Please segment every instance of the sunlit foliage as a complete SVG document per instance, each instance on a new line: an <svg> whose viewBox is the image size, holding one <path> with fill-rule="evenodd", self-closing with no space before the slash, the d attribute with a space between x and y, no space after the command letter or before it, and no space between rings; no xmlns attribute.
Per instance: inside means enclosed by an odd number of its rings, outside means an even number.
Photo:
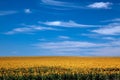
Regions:
<svg viewBox="0 0 120 80"><path fill-rule="evenodd" d="M120 80L120 58L118 57L0 57L0 80Z"/></svg>

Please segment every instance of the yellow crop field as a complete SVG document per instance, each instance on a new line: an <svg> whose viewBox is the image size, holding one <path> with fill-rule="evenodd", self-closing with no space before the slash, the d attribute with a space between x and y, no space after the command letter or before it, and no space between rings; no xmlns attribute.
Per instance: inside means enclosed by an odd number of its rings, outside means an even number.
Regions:
<svg viewBox="0 0 120 80"><path fill-rule="evenodd" d="M59 57L55 56L56 57L53 56L49 57L0 57L0 80L120 80L120 57L71 57L63 56Z"/></svg>

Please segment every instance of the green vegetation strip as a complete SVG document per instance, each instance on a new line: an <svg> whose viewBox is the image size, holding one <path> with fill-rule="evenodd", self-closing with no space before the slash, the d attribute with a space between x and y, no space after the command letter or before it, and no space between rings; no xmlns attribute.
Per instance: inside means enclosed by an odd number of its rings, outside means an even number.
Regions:
<svg viewBox="0 0 120 80"><path fill-rule="evenodd" d="M43 67L39 67L25 68L21 68L15 69L13 68L9 69L1 68L0 71L0 80L120 80L120 69L118 68L105 68L107 69L99 68L93 68L85 70L83 69L79 69L75 71L71 69L68 69L60 67L51 67L41 66Z"/></svg>

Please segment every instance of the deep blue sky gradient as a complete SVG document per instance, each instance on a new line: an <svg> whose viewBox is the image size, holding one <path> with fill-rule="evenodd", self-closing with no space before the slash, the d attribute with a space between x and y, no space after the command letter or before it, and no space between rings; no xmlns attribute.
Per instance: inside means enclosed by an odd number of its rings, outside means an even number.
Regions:
<svg viewBox="0 0 120 80"><path fill-rule="evenodd" d="M0 15L0 56L42 56L40 55L49 56L54 56L58 55L67 56L120 56L120 34L114 35L108 34L108 35L96 33L92 31L107 27L110 24L114 25L112 24L116 23L120 28L120 20L116 22L111 20L120 19L120 1L118 0L66 0L57 0L57 1L61 2L65 2L71 4L72 4L77 7L68 7L70 6L68 5L64 6L60 6L50 5L44 3L40 0L0 0L0 14L4 14L5 15ZM73 27L51 26L44 23L47 22L54 22L52 21L67 22L72 21L76 23L81 24L97 26L98 27L86 27L80 28L72 26ZM57 30L41 30L18 32L11 34L5 34L8 32L18 28L28 27L24 25L26 25L30 26L30 25L54 28ZM97 9L97 8L92 9L94 8L86 7L89 5L94 3L97 2L104 2L104 3L108 2L112 4L109 9L101 8ZM85 46L81 47L73 47L76 45L76 42L86 42L97 44L103 44L107 45L108 44L111 46L102 46L100 45L99 48L95 47L89 47ZM59 48L59 45L55 43L61 43L62 42L69 42L68 44L62 45L64 49ZM8 12L11 11L15 11L15 13L11 14L6 14L3 12ZM51 44L48 43L54 43L54 45L58 47L58 48L53 49ZM76 51L75 51L68 47L66 47L67 45L72 46L72 48L76 49ZM51 47L51 48L46 48L42 46L46 46L45 44L46 44ZM26 8L30 10L30 13L25 12ZM113 48L113 51L107 52L105 51L111 49ZM115 45L113 45L114 42L119 42ZM75 42L75 43L71 44L71 42ZM53 0L48 0L48 1L52 1ZM107 39L107 38L111 38L112 39ZM76 8L78 7L82 7L80 8ZM65 37L67 38L62 38ZM79 43L78 46L80 45Z"/></svg>

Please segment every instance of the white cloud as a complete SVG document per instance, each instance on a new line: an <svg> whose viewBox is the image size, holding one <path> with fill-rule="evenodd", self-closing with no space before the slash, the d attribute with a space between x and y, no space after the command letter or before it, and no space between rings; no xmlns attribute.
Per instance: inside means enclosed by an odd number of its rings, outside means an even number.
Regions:
<svg viewBox="0 0 120 80"><path fill-rule="evenodd" d="M35 25L24 25L25 27L16 28L12 30L5 33L5 34L9 35L17 33L27 33L37 31L50 30L57 30L57 29L49 27L43 27Z"/></svg>
<svg viewBox="0 0 120 80"><path fill-rule="evenodd" d="M120 22L120 18L114 18L116 19L107 20L101 21L104 22Z"/></svg>
<svg viewBox="0 0 120 80"><path fill-rule="evenodd" d="M113 41L109 44L113 47L118 46L120 47L120 40L115 40L117 41Z"/></svg>
<svg viewBox="0 0 120 80"><path fill-rule="evenodd" d="M41 0L44 4L57 6L64 6L69 3L60 1L53 0Z"/></svg>
<svg viewBox="0 0 120 80"><path fill-rule="evenodd" d="M111 21L118 22L116 21L120 22L120 18L115 18L117 19L114 19Z"/></svg>
<svg viewBox="0 0 120 80"><path fill-rule="evenodd" d="M40 22L38 23L50 26L54 26L65 27L79 27L83 28L88 27L100 27L96 25L92 25L80 24L75 22L71 20L67 22L61 21L57 21L45 22Z"/></svg>
<svg viewBox="0 0 120 80"><path fill-rule="evenodd" d="M66 36L58 36L59 39L70 39L70 37Z"/></svg>
<svg viewBox="0 0 120 80"><path fill-rule="evenodd" d="M65 7L63 8L70 8L68 9L73 8L84 8L79 5L73 3L60 1L61 0L41 0L42 4L49 5L50 6L63 7L61 8ZM62 10L63 10L63 9L62 8Z"/></svg>
<svg viewBox="0 0 120 80"><path fill-rule="evenodd" d="M104 48L94 49L91 53L90 51L89 55L100 56L120 56L120 47L102 47Z"/></svg>
<svg viewBox="0 0 120 80"><path fill-rule="evenodd" d="M55 26L60 26L61 24L61 22L59 21L55 21L51 22L45 22L46 25Z"/></svg>
<svg viewBox="0 0 120 80"><path fill-rule="evenodd" d="M75 9L88 9L88 8L94 8L94 9L110 9L111 7L110 7L113 4L109 2L96 2L88 5L83 5L83 6L81 6L81 3L64 2L64 1L60 1L60 0L41 0L41 3L45 5L48 5L50 7L54 9L64 10L63 8L69 8L70 9L72 8L72 9L75 8ZM55 6L54 8L50 6ZM59 9L61 7L62 9ZM59 8L56 7L59 7ZM66 10L66 9L65 10Z"/></svg>
<svg viewBox="0 0 120 80"><path fill-rule="evenodd" d="M107 46L103 44L97 44L88 42L74 41L63 41L61 42L54 42L42 43L35 45L38 47L40 47L46 49L65 49L63 50L68 49L81 48L88 48L92 47L90 48L96 47Z"/></svg>
<svg viewBox="0 0 120 80"><path fill-rule="evenodd" d="M100 37L100 35L96 34L86 33L82 33L84 34L80 34L80 36L84 36L92 38Z"/></svg>
<svg viewBox="0 0 120 80"><path fill-rule="evenodd" d="M41 38L37 40L41 41L46 41L46 39L44 38Z"/></svg>
<svg viewBox="0 0 120 80"><path fill-rule="evenodd" d="M17 11L0 11L0 16L11 15L17 13Z"/></svg>
<svg viewBox="0 0 120 80"><path fill-rule="evenodd" d="M119 38L115 38L114 36L108 35L101 35L94 33L95 34L89 33L85 33L87 34L80 34L80 36L85 36L93 39L102 40L110 41L114 41L119 39L120 40Z"/></svg>
<svg viewBox="0 0 120 80"><path fill-rule="evenodd" d="M120 33L120 23L114 23L107 25L103 28L98 29L91 31L93 32L104 35L119 35Z"/></svg>
<svg viewBox="0 0 120 80"><path fill-rule="evenodd" d="M117 40L113 37L102 37L102 39L109 40Z"/></svg>
<svg viewBox="0 0 120 80"><path fill-rule="evenodd" d="M28 14L33 12L29 9L24 9L24 12Z"/></svg>
<svg viewBox="0 0 120 80"><path fill-rule="evenodd" d="M99 9L109 9L112 4L113 3L107 2L97 2L93 3L87 6L90 8Z"/></svg>
<svg viewBox="0 0 120 80"><path fill-rule="evenodd" d="M40 43L33 45L35 46L39 49L41 50L42 49L47 52L50 53L57 54L55 55L60 54L65 55L65 54L69 55L67 54L72 55L70 54L77 55L75 54L80 55L85 55L89 56L87 55L102 56L120 56L120 41L115 41L107 43L100 43L90 42L74 41L61 41L59 42L48 42Z"/></svg>

